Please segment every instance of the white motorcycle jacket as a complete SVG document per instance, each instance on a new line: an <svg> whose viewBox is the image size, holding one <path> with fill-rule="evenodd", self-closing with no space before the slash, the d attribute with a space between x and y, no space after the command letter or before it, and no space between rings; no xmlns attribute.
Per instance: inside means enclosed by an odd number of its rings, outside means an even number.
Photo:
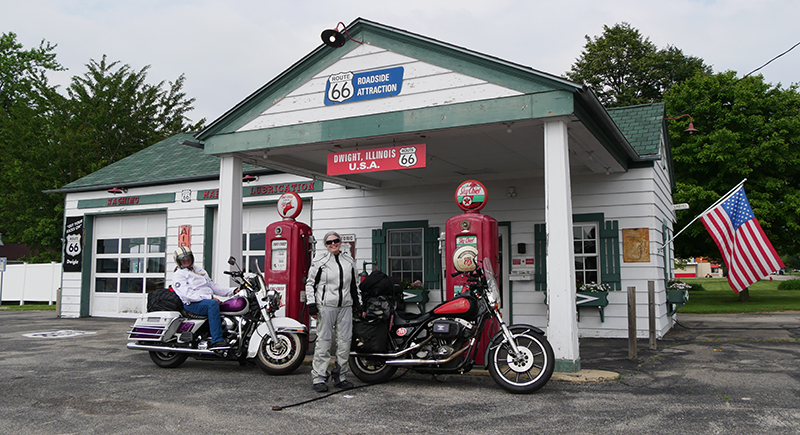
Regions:
<svg viewBox="0 0 800 435"><path fill-rule="evenodd" d="M359 296L356 279L356 263L348 254L342 253L335 255L328 252L311 265L306 283L306 301L308 305L314 304L335 307L360 306Z"/></svg>
<svg viewBox="0 0 800 435"><path fill-rule="evenodd" d="M192 269L186 268L180 268L174 271L172 282L172 287L175 292L180 298L184 304L188 304L200 301L206 299L212 299L215 295L220 296L231 296L237 287L224 287L212 281L204 269L198 265L194 265Z"/></svg>

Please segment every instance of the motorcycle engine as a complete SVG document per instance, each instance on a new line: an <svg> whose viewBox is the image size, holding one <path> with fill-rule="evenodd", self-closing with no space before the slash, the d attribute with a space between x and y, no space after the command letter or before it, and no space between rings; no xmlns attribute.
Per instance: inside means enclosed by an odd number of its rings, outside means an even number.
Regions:
<svg viewBox="0 0 800 435"><path fill-rule="evenodd" d="M222 317L222 325L224 330L231 332L237 332L238 328L238 324L234 319L227 317Z"/></svg>

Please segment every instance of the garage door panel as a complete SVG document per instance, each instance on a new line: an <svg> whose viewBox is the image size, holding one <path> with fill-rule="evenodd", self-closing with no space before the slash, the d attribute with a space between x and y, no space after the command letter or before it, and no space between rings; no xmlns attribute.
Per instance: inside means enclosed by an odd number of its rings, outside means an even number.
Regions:
<svg viewBox="0 0 800 435"><path fill-rule="evenodd" d="M93 283L92 292L91 315L111 317L135 317L146 310L146 293L155 289L164 288L168 261L166 250L166 219L164 213L151 214L115 215L96 217L95 222L95 239L92 247L94 258L92 263Z"/></svg>

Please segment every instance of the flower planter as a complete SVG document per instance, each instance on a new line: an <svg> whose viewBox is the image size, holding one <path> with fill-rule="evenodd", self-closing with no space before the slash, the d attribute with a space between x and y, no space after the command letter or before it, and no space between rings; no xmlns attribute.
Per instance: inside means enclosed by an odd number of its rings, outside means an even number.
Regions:
<svg viewBox="0 0 800 435"><path fill-rule="evenodd" d="M600 314L601 322L604 322L604 307L608 305L608 292L598 292L590 291L586 292L582 291L578 291L576 294L576 306L578 307L577 316L577 320L580 321L580 307L598 307Z"/></svg>
<svg viewBox="0 0 800 435"><path fill-rule="evenodd" d="M673 290L667 289L667 306L668 310L667 314L672 317L677 311L681 307L687 303L689 298L688 290Z"/></svg>

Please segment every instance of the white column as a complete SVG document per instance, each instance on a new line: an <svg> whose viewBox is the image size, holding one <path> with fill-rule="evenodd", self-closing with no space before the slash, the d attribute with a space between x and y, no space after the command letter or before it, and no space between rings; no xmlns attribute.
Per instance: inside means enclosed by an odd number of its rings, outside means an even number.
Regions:
<svg viewBox="0 0 800 435"><path fill-rule="evenodd" d="M546 122L544 126L545 188L547 244L547 254L548 330L548 338L554 350L557 371L573 372L580 370L578 331L576 315L576 299L572 223L572 202L569 163L568 132L566 123L561 120Z"/></svg>
<svg viewBox="0 0 800 435"><path fill-rule="evenodd" d="M229 269L227 261L231 255L241 263L242 253L242 159L234 156L222 156L220 164L219 210L218 215L217 231L214 236L213 273L213 279L222 285L229 285L222 272ZM243 269L245 265L240 265Z"/></svg>

